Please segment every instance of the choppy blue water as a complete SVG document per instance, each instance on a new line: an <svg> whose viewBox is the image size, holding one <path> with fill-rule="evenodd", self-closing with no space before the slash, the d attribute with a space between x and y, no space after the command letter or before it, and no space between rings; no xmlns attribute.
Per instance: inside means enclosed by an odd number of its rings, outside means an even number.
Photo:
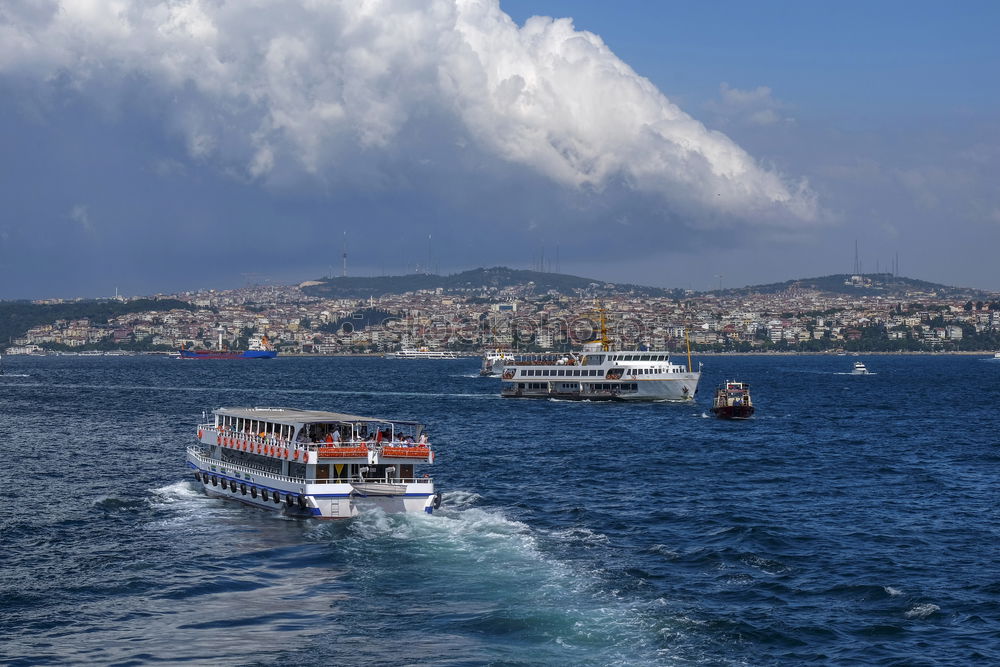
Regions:
<svg viewBox="0 0 1000 667"><path fill-rule="evenodd" d="M182 361L163 358L7 358L0 382L0 662L13 665L171 663L281 665L353 664L528 665L758 665L811 664L958 665L1000 663L1000 536L997 386L1000 364L974 357L865 356L873 376L847 376L853 357L707 357L698 404L594 404L499 399L498 380L477 378L477 360L401 361L348 358L278 359L271 361ZM204 411L223 405L281 405L421 420L428 423L439 459L432 472L445 494L444 508L432 516L371 514L345 523L295 520L199 494L185 469L184 452ZM751 381L758 414L750 423L726 423L706 417L712 388L726 377Z"/></svg>

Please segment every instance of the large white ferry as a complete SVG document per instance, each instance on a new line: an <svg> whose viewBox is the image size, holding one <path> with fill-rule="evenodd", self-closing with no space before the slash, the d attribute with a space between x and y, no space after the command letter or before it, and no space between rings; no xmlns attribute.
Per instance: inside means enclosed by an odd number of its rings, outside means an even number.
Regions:
<svg viewBox="0 0 1000 667"><path fill-rule="evenodd" d="M214 419L198 426L198 444L187 447L187 461L196 479L208 494L237 500L254 506L298 516L322 518L351 518L367 506L377 506L388 512L431 512L440 505L441 497L428 473L419 474L414 467L434 463L434 456L422 424L409 421L389 420L321 411L282 408L241 408L214 409Z"/></svg>
<svg viewBox="0 0 1000 667"><path fill-rule="evenodd" d="M511 398L552 398L570 400L603 401L692 401L697 392L701 371L692 371L690 345L687 350L687 366L670 362L670 354L666 351L634 350L612 350L602 307L600 311L600 339L586 343L581 351L555 355L532 355L519 358L505 365L502 377L501 396Z"/></svg>
<svg viewBox="0 0 1000 667"><path fill-rule="evenodd" d="M456 359L460 357L455 352L449 351L436 351L425 348L415 349L404 348L396 352L392 352L385 354L385 359Z"/></svg>
<svg viewBox="0 0 1000 667"><path fill-rule="evenodd" d="M556 355L536 355L521 358L504 366L501 396L511 398L549 398L598 401L603 400L631 401L636 400L664 400L679 401L692 400L696 394L701 371L691 371L690 366L672 363L667 351L630 350L612 351L603 347L600 342L585 343L583 351Z"/></svg>

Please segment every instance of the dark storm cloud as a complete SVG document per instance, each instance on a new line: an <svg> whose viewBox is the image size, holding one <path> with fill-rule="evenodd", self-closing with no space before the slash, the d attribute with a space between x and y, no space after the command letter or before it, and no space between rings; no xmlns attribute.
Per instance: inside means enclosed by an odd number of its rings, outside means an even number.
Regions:
<svg viewBox="0 0 1000 667"><path fill-rule="evenodd" d="M691 118L613 54L594 34L576 31L569 21L534 18L519 28L490 0L438 0L434 2L301 3L110 2L13 4L0 15L0 83L6 91L2 131L21 157L8 165L11 193L42 188L45 196L17 203L22 213L3 222L5 264L25 260L25 249L43 246L52 258L83 257L107 274L99 283L130 279L148 289L157 271L203 283L241 272L243 262L286 277L300 267L307 278L329 263L346 228L360 264L389 271L418 263L415 241L433 235L435 252L449 264L516 263L509 248L561 242L578 254L645 254L682 228L690 242L721 229L794 230L815 225L818 216L812 192L761 166L732 140ZM648 240L638 248L629 239L640 233ZM321 245L303 251L304 238ZM471 252L467 262L449 261ZM141 279L134 267L148 267Z"/></svg>

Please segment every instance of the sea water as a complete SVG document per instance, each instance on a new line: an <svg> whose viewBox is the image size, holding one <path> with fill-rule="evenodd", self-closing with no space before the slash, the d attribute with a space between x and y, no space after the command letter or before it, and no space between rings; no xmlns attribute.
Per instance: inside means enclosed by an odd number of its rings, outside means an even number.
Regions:
<svg viewBox="0 0 1000 667"><path fill-rule="evenodd" d="M975 356L865 356L873 376L846 376L854 359L834 356L707 357L696 402L625 404L500 399L498 379L476 377L478 360L387 360L371 358L280 358L273 360L179 360L157 357L7 357L0 383L0 664L545 665L1000 664L1000 515L997 387L1000 365ZM205 412L221 406L288 406L426 422L438 458L431 471L445 501L435 514L389 515L373 510L352 521L298 520L202 495L185 465L184 452ZM750 382L758 414L746 423L709 419L712 388L727 378Z"/></svg>

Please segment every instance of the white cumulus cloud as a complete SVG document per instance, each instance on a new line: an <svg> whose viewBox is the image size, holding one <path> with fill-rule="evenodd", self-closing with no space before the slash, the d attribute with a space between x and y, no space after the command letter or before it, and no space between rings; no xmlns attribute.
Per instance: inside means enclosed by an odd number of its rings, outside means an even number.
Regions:
<svg viewBox="0 0 1000 667"><path fill-rule="evenodd" d="M784 104L773 96L771 88L763 86L747 90L743 90L729 86L727 83L722 83L719 90L720 94L719 100L714 100L706 106L724 123L735 122L750 125L765 126L780 123L790 123L795 121L784 113Z"/></svg>
<svg viewBox="0 0 1000 667"><path fill-rule="evenodd" d="M794 227L817 220L817 207L810 189L764 167L728 137L691 117L609 50L597 34L576 30L570 20L534 17L520 27L492 0L108 0L9 0L0 11L0 74L54 89L67 86L85 96L127 95L138 82L161 101L171 130L180 133L190 158L238 168L246 178L275 183L308 177L333 187L395 187L431 162L501 163L530 171L561 188L598 196L609 187L631 191L697 226L736 218ZM762 124L778 113L766 88L747 93L724 88L727 104L754 108Z"/></svg>

